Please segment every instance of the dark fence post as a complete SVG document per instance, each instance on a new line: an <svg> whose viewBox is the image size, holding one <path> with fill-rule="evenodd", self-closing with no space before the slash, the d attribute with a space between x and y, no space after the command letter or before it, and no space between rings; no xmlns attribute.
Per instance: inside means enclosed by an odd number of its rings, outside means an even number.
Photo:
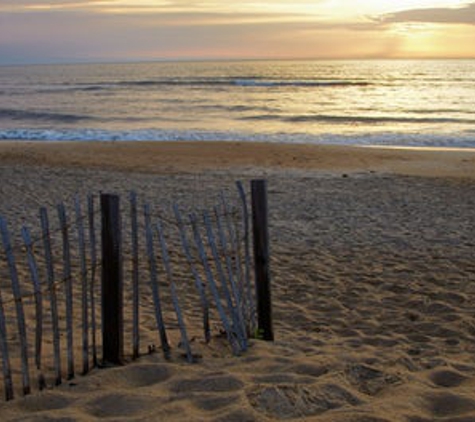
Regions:
<svg viewBox="0 0 475 422"><path fill-rule="evenodd" d="M252 209L253 235L256 289L258 322L258 336L267 341L273 341L274 337L272 323L272 311L270 282L269 261L268 215L267 198L267 186L265 180L251 180Z"/></svg>
<svg viewBox="0 0 475 422"><path fill-rule="evenodd" d="M119 196L106 194L101 194L102 238L102 328L103 350L103 365L119 365L123 363L123 290L121 252L121 231L119 201Z"/></svg>

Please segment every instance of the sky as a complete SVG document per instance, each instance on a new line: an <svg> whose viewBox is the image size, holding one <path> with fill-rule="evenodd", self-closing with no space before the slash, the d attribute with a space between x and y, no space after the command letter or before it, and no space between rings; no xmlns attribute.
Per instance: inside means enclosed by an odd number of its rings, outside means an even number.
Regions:
<svg viewBox="0 0 475 422"><path fill-rule="evenodd" d="M184 59L270 59L274 58L297 59L315 58L324 59L421 58L475 58L475 1L437 0L230 0L0 0L0 64L100 62Z"/></svg>

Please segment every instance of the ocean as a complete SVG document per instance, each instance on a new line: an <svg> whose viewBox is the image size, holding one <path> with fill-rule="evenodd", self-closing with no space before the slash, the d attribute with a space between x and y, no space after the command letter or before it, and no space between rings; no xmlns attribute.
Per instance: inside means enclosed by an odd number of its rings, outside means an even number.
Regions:
<svg viewBox="0 0 475 422"><path fill-rule="evenodd" d="M293 143L475 148L475 60L368 60L364 61L243 61L221 62L158 62L148 63L0 66L0 139L51 141L62 140L202 141L227 140L276 142Z"/></svg>

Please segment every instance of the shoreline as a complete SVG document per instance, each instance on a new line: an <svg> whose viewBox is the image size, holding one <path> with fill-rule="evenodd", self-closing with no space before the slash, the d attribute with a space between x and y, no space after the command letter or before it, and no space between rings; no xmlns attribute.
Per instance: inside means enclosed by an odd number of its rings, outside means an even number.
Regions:
<svg viewBox="0 0 475 422"><path fill-rule="evenodd" d="M351 146L329 145L288 144L223 141L219 142L177 141L87 141L54 141L48 142L7 140L0 142L0 163L39 166L86 168L160 174L202 172L200 171L255 168L276 169L295 169L322 172L370 172L429 177L446 177L475 179L475 150L471 149L395 147L385 146Z"/></svg>
<svg viewBox="0 0 475 422"><path fill-rule="evenodd" d="M428 151L426 152L434 151L445 152L443 151L454 152L468 152L472 153L475 152L475 148L469 147L458 147L436 146L413 146L391 145L385 145L370 144L366 145L361 145L357 147L368 148L383 149L398 150L421 151Z"/></svg>

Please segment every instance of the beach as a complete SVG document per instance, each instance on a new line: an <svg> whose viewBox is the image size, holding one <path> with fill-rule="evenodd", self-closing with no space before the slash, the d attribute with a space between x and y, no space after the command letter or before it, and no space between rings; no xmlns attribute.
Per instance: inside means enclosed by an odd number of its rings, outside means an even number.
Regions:
<svg viewBox="0 0 475 422"><path fill-rule="evenodd" d="M473 305L475 294L475 151L469 150L434 150L233 142L0 142L0 213L14 228L37 219L38 208L92 192L113 192L125 195L132 189L142 196L167 204L175 200L200 207L210 195L233 186L236 180L266 179L268 184L271 254L271 273L275 342L252 340L249 350L238 358L215 341L200 347L203 358L194 365L176 359L166 363L160 353L147 355L122 367L95 370L60 386L0 404L0 419L28 421L154 420L179 421L253 421L292 420L372 422L395 421L475 421L475 325Z"/></svg>

